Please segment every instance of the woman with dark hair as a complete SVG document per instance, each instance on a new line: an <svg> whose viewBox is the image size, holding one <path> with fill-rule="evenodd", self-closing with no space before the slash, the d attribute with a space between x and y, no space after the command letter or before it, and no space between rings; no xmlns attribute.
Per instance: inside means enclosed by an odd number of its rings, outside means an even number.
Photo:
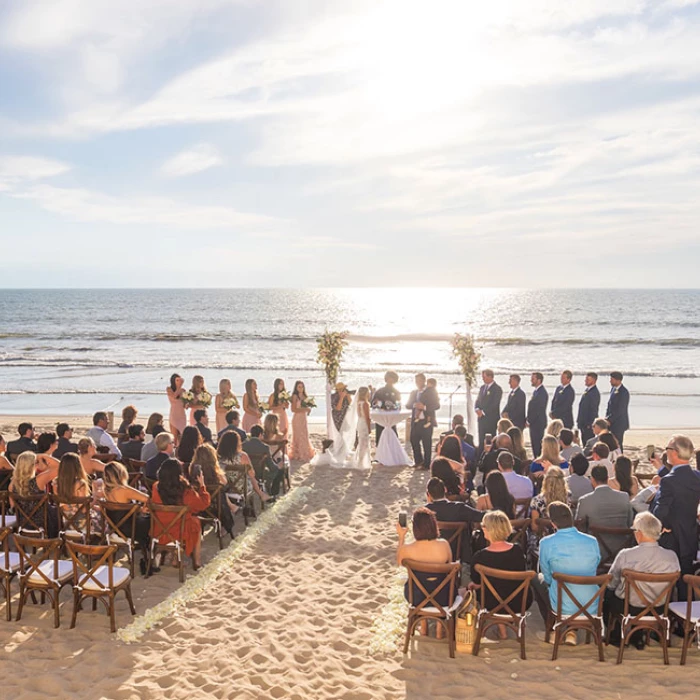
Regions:
<svg viewBox="0 0 700 700"><path fill-rule="evenodd" d="M270 500L270 496L261 490L257 481L254 469L247 453L242 451L240 437L235 431L229 431L223 434L218 444L217 453L220 467L226 474L229 482L236 482L235 472L240 472L241 468L246 470L248 481L248 490L256 493L263 502Z"/></svg>
<svg viewBox="0 0 700 700"><path fill-rule="evenodd" d="M205 484L210 495L217 491L220 486L224 487L217 493L221 522L221 526L233 539L233 530L234 524L233 515L239 508L231 503L226 495L229 486L227 477L219 464L216 451L211 444L203 444L196 448L192 462L201 466Z"/></svg>
<svg viewBox="0 0 700 700"><path fill-rule="evenodd" d="M187 424L187 420L185 406L181 398L181 396L184 391L184 380L179 374L175 373L171 375L169 386L166 391L170 404L169 425L170 431L174 436L176 445L178 443Z"/></svg>
<svg viewBox="0 0 700 700"><path fill-rule="evenodd" d="M57 469L59 464L59 460L52 456L58 445L58 438L56 433L52 432L46 432L39 435L37 442L37 455L36 466L38 472L42 472L48 469Z"/></svg>
<svg viewBox="0 0 700 700"><path fill-rule="evenodd" d="M486 493L478 498L476 506L478 510L485 511L498 510L502 511L512 520L515 516L515 499L509 491L505 479L500 471L492 471L487 475L485 483Z"/></svg>
<svg viewBox="0 0 700 700"><path fill-rule="evenodd" d="M431 477L436 477L442 480L445 485L447 496L462 498L464 491L463 484L459 474L455 472L451 461L444 457L436 457L432 462L430 467L431 473Z"/></svg>
<svg viewBox="0 0 700 700"><path fill-rule="evenodd" d="M598 435L597 441L606 444L610 451L609 460L614 463L616 459L621 453L619 443L616 437L610 432L603 432Z"/></svg>
<svg viewBox="0 0 700 700"><path fill-rule="evenodd" d="M289 425L287 411L289 407L289 402L285 397L287 394L284 380L278 377L274 382L273 392L269 398L269 404L271 413L278 416L279 422L278 430L283 435L285 439L288 437Z"/></svg>
<svg viewBox="0 0 700 700"><path fill-rule="evenodd" d="M66 453L61 459L59 464L55 490L56 496L62 499L84 498L92 495L90 482L79 457L74 453ZM62 504L60 506L64 514L72 518L79 510L79 506L75 504ZM97 513L91 511L91 527L93 532L99 533L101 526L101 522ZM80 518L72 520L72 527L84 528L84 516L81 512Z"/></svg>
<svg viewBox="0 0 700 700"><path fill-rule="evenodd" d="M259 407L260 402L257 391L257 384L254 379L250 378L245 381L245 393L243 397L243 410L244 414L242 420L242 428L246 433L250 433L250 429L255 425L260 425L262 416L262 412Z"/></svg>
<svg viewBox="0 0 700 700"><path fill-rule="evenodd" d="M163 427L163 423L164 417L162 413L154 412L150 414L145 428L146 438L145 442L147 443L152 441L155 436L154 430L155 430L157 426Z"/></svg>
<svg viewBox="0 0 700 700"><path fill-rule="evenodd" d="M177 449L177 458L183 463L187 464L191 463L196 449L203 443L202 435L196 426L186 426L182 433L180 442Z"/></svg>
<svg viewBox="0 0 700 700"><path fill-rule="evenodd" d="M312 409L302 405L308 399L303 381L299 380L295 382L291 400L292 422L292 440L289 452L289 458L293 460L300 460L308 463L314 456L315 452L309 440L308 423L307 418Z"/></svg>
<svg viewBox="0 0 700 700"><path fill-rule="evenodd" d="M129 440L128 429L134 423L138 413L137 409L132 404L127 406L122 409L122 421L117 432L118 432L118 446Z"/></svg>
<svg viewBox="0 0 700 700"><path fill-rule="evenodd" d="M626 455L620 455L617 459L614 464L615 477L609 480L608 484L612 489L625 492L632 498L637 495L640 489L640 485L636 477L632 473L632 462Z"/></svg>
<svg viewBox="0 0 700 700"><path fill-rule="evenodd" d="M512 450L513 456L520 461L521 469L528 463L528 456L524 445L524 441L522 431L517 426L513 426L506 432L511 439L513 449Z"/></svg>
<svg viewBox="0 0 700 700"><path fill-rule="evenodd" d="M202 534L201 525L195 514L209 507L211 501L205 485L203 475L200 473L195 484L191 486L182 474L181 465L177 459L169 458L164 461L158 471L158 481L153 485L152 500L154 504L187 506L189 512L185 515L184 536L185 554L192 557L193 570L201 568L201 538ZM154 523L154 537L158 537L161 543L166 544L171 540L162 530L162 525L168 525L176 514L162 513Z"/></svg>

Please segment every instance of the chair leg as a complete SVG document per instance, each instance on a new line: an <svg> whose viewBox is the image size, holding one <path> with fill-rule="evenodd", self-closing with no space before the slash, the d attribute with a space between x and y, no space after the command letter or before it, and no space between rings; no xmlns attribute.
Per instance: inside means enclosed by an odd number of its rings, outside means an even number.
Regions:
<svg viewBox="0 0 700 700"><path fill-rule="evenodd" d="M77 618L77 614L80 606L80 594L78 590L74 588L73 591L73 608L71 620L70 629L74 629L76 625Z"/></svg>
<svg viewBox="0 0 700 700"><path fill-rule="evenodd" d="M7 621L12 621L11 610L11 603L10 578L5 576L4 590L5 588L6 612L6 617Z"/></svg>
<svg viewBox="0 0 700 700"><path fill-rule="evenodd" d="M560 625L554 629L554 642L552 656L552 661L556 660L558 656L559 646L563 635L562 626Z"/></svg>
<svg viewBox="0 0 700 700"><path fill-rule="evenodd" d="M403 652L405 655L408 651L413 625L413 620L411 616L408 617L407 627L405 635Z"/></svg>
<svg viewBox="0 0 700 700"><path fill-rule="evenodd" d="M681 656L680 665L686 665L687 654L692 638L692 634L688 630L684 630L684 636L683 640Z"/></svg>
<svg viewBox="0 0 700 700"><path fill-rule="evenodd" d="M599 662L605 662L604 647L604 641L602 628L598 630L596 630L594 634L596 642L598 646L599 656Z"/></svg>
<svg viewBox="0 0 700 700"><path fill-rule="evenodd" d="M669 660L668 644L668 640L665 629L662 629L659 634L663 652L664 662L665 665L669 665L670 661Z"/></svg>
<svg viewBox="0 0 700 700"><path fill-rule="evenodd" d="M28 592L25 587L20 584L20 591L19 602L16 620L19 621L21 618L22 612Z"/></svg>
<svg viewBox="0 0 700 700"><path fill-rule="evenodd" d="M448 637L449 648L450 658L455 658L455 630L454 617L450 617L446 622L446 633Z"/></svg>
<svg viewBox="0 0 700 700"><path fill-rule="evenodd" d="M182 557L181 553L178 553L179 565L179 579L180 583L183 583L185 579L184 562L184 557Z"/></svg>
<svg viewBox="0 0 700 700"><path fill-rule="evenodd" d="M472 649L472 655L478 656L480 648L481 639L485 630L483 629L481 625L477 624L476 629L476 637L475 642Z"/></svg>
<svg viewBox="0 0 700 700"><path fill-rule="evenodd" d="M624 651L627 641L629 634L623 634L624 630L624 624L621 624L621 637L619 649L617 659L617 664L621 664L623 659Z"/></svg>
<svg viewBox="0 0 700 700"><path fill-rule="evenodd" d="M133 601L131 590L131 584L129 583L125 589L125 593L132 615L136 615L136 610Z"/></svg>
<svg viewBox="0 0 700 700"><path fill-rule="evenodd" d="M59 629L60 625L60 618L59 601L59 597L60 589L54 591L53 595L51 596L54 610L54 627Z"/></svg>
<svg viewBox="0 0 700 700"><path fill-rule="evenodd" d="M112 633L116 633L116 622L115 599L114 591L110 591L108 598L109 602L108 609L109 607L110 625L110 629Z"/></svg>
<svg viewBox="0 0 700 700"><path fill-rule="evenodd" d="M97 598L93 596L92 599L92 610L93 612L96 611L97 607Z"/></svg>
<svg viewBox="0 0 700 700"><path fill-rule="evenodd" d="M517 635L519 638L521 649L521 659L526 661L526 656L525 633L525 624L521 625L518 629Z"/></svg>

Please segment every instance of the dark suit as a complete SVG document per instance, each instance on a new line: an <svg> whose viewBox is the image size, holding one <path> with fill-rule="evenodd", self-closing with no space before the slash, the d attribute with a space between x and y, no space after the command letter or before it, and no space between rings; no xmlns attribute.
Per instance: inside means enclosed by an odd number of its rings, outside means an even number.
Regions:
<svg viewBox="0 0 700 700"><path fill-rule="evenodd" d="M700 502L700 474L688 465L676 465L660 482L659 488L650 508L650 512L655 515L670 532L662 534L658 544L677 553L680 562L681 574L693 573L693 562L698 550L698 536L697 509ZM679 597L685 601L686 585L679 581Z"/></svg>
<svg viewBox="0 0 700 700"><path fill-rule="evenodd" d="M570 429L574 426L573 411L573 406L575 398L575 392L571 384L565 386L561 385L557 387L552 398L551 409L552 418L561 420L566 428Z"/></svg>
<svg viewBox="0 0 700 700"><path fill-rule="evenodd" d="M141 461L142 447L143 449L144 442L137 440L130 440L121 444L122 459L132 459L137 461Z"/></svg>
<svg viewBox="0 0 700 700"><path fill-rule="evenodd" d="M577 425L581 433L581 441L584 446L594 435L592 425L598 415L600 403L600 392L595 384L591 387L586 389L581 397L578 409L577 420Z"/></svg>
<svg viewBox="0 0 700 700"><path fill-rule="evenodd" d="M444 499L425 504L425 507L434 512L438 522L453 522L480 523L483 517L484 513L475 509L463 502L452 501ZM465 529L462 539L462 548L460 553L456 552L456 547L452 544L453 553L453 557L458 557L463 561L468 562L471 557L469 531ZM444 533L449 537L453 531Z"/></svg>
<svg viewBox="0 0 700 700"><path fill-rule="evenodd" d="M64 437L58 437L58 447L54 452L52 456L59 460L64 454L69 452L78 453L78 448L77 443L72 442Z"/></svg>
<svg viewBox="0 0 700 700"><path fill-rule="evenodd" d="M386 385L376 391L371 398L371 403L383 401L391 401L395 403L400 407L401 403L401 395L399 391L392 386ZM376 423L375 426L375 434L376 444L378 444L384 427ZM392 429L397 435L396 425Z"/></svg>
<svg viewBox="0 0 700 700"><path fill-rule="evenodd" d="M279 492L284 474L284 470L279 468L277 464L273 461L271 456L270 447L258 438L250 437L243 443L242 450L251 457L258 455L264 455L263 465L264 469L262 476L265 482L268 493L276 496Z"/></svg>
<svg viewBox="0 0 700 700"><path fill-rule="evenodd" d="M547 415L548 393L542 384L534 390L528 403L527 412L527 421L529 425L530 437L534 458L537 458L541 453L541 444L547 424Z"/></svg>
<svg viewBox="0 0 700 700"><path fill-rule="evenodd" d="M207 443L213 445L214 443L211 429L199 422L195 424L200 433L202 437L203 443Z"/></svg>
<svg viewBox="0 0 700 700"><path fill-rule="evenodd" d="M34 441L26 437L21 437L16 440L6 443L6 454L9 458L10 455L17 456L26 451L37 452L37 447Z"/></svg>
<svg viewBox="0 0 700 700"><path fill-rule="evenodd" d="M172 456L164 452L158 452L156 455L147 461L143 469L143 473L146 478L154 480L158 479L158 470L164 461Z"/></svg>
<svg viewBox="0 0 700 700"><path fill-rule="evenodd" d="M426 387L422 390L413 390L405 407L412 410L410 439L413 451L414 460L415 464L423 464L427 467L431 463L432 451L432 441L435 413L440 407L438 394L434 387ZM421 411L413 407L417 401L427 406L423 411L426 416L422 419L416 419ZM425 426L430 423L429 427Z"/></svg>
<svg viewBox="0 0 700 700"><path fill-rule="evenodd" d="M498 421L500 417L500 404L503 392L499 385L494 382L489 386L483 384L480 389L479 394L475 403L475 409L479 409L485 414L478 418L479 445L480 450L483 450L485 435L489 432L492 436L496 435Z"/></svg>
<svg viewBox="0 0 700 700"><path fill-rule="evenodd" d="M617 439L621 449L623 446L623 442L624 432L630 427L628 411L630 396L628 390L623 385L619 385L616 390L611 392L607 407L606 418L610 424L610 431Z"/></svg>
<svg viewBox="0 0 700 700"><path fill-rule="evenodd" d="M518 386L509 393L506 405L502 412L502 416L507 418L522 431L525 427L526 419L526 396L524 391Z"/></svg>
<svg viewBox="0 0 700 700"><path fill-rule="evenodd" d="M247 439L247 435L245 431L240 428L235 426L232 424L227 424L218 434L217 438L220 442L222 436L227 432L235 432L239 435L241 442L241 446Z"/></svg>

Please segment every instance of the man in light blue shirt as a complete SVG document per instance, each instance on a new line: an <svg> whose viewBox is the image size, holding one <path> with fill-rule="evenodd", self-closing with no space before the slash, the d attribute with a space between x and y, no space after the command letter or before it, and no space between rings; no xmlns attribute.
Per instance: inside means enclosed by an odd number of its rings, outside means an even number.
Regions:
<svg viewBox="0 0 700 700"><path fill-rule="evenodd" d="M565 503L554 502L549 505L549 515L556 532L540 540L539 559L540 575L532 581L536 599L545 623L549 610L556 612L558 603L558 586L553 577L554 572L577 576L596 576L600 557L600 550L596 538L578 531L574 526L574 519L570 508ZM570 590L582 605L592 598L598 589L597 585L571 585ZM574 615L578 608L567 594L562 601L562 615ZM589 607L589 612L594 614L598 611ZM575 643L575 638L571 639L566 642Z"/></svg>

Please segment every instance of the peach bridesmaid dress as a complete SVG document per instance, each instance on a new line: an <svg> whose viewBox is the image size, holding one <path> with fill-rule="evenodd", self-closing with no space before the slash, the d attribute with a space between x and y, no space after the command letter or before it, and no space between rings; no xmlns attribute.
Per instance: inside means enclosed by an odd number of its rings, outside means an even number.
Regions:
<svg viewBox="0 0 700 700"><path fill-rule="evenodd" d="M313 457L315 452L310 442L308 428L307 412L294 412L292 419L292 433L291 446L289 450L289 458L293 460L300 460L306 462L310 461ZM292 401L297 401L295 396Z"/></svg>
<svg viewBox="0 0 700 700"><path fill-rule="evenodd" d="M169 423L171 430L176 429L181 436L187 424L187 418L184 403L179 399L183 389L173 392L172 389L168 388L167 393L170 404Z"/></svg>

